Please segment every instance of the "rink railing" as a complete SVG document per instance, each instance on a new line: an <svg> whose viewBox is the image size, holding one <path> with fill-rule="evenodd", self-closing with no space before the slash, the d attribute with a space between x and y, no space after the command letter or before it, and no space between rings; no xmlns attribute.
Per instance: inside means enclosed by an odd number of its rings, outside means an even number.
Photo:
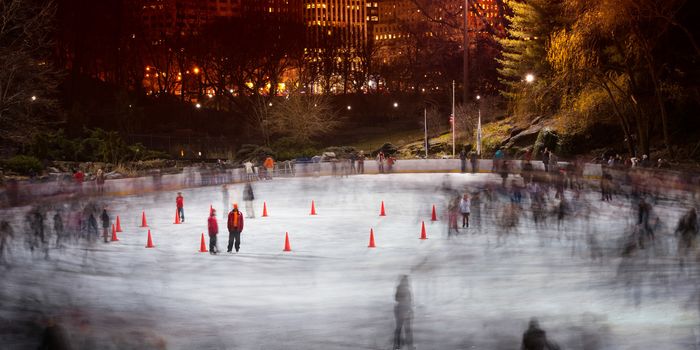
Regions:
<svg viewBox="0 0 700 350"><path fill-rule="evenodd" d="M156 176L106 180L102 194L107 195L130 195L156 191L171 191L193 187L219 185L243 182L247 180L256 181L265 175L265 171L257 171L253 174L246 174L245 168L225 169L216 169L192 167L185 167L181 173ZM42 198L58 196L71 196L75 194L92 195L98 194L97 187L94 181L84 183L80 186L69 179L68 180L37 183L16 183L0 189L0 206L5 207L31 203ZM279 162L271 178L296 176L305 177L339 175L350 165L342 162L300 163L292 165L288 162ZM410 159L408 160L398 160L391 169L391 173L449 173L460 172L461 159ZM598 164L585 164L583 175L589 179L599 179L602 174L602 166ZM367 159L364 163L364 174L379 174L378 162ZM493 162L489 159L478 160L478 172L493 172ZM509 173L520 173L522 161L509 159ZM545 170L542 161L531 161L534 170ZM467 172L471 172L471 163L466 161ZM384 172L389 172L388 166L384 164ZM559 167L566 166L566 162L560 162Z"/></svg>

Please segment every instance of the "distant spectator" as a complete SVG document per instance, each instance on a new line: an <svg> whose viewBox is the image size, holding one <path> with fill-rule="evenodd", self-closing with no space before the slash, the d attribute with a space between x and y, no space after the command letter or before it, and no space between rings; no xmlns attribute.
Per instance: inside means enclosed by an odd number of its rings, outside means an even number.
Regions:
<svg viewBox="0 0 700 350"><path fill-rule="evenodd" d="M267 180L268 179L272 179L274 167L275 164L273 158L270 156L268 156L265 160L263 165L264 165L267 174L266 175Z"/></svg>

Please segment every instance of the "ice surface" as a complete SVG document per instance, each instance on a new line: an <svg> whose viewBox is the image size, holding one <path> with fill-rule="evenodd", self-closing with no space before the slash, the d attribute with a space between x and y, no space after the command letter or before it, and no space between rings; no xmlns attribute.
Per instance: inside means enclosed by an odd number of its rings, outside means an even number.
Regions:
<svg viewBox="0 0 700 350"><path fill-rule="evenodd" d="M186 222L174 226L176 192L165 192L109 199L110 213L120 215L123 231L116 243L73 246L50 253L50 260L28 255L15 238L10 268L1 268L0 317L9 331L0 331L5 349L36 348L36 339L25 339L11 331L43 314L56 316L78 348L112 349L165 347L169 349L391 349L394 325L394 293L400 275L409 274L414 298L414 340L417 349L517 349L530 317L537 317L550 338L565 349L694 349L697 343L698 309L695 273L678 271L676 261L648 255L636 261L642 298L638 305L630 294L634 292L619 276L620 256L613 251L632 217L623 198L606 205L594 200L595 210L589 223L573 220L560 232L554 223L537 229L529 218L522 218L517 232L502 245L496 245L496 228L486 219L496 214L482 208L484 230L461 230L461 235L448 239L445 214L448 192L441 190L445 182L462 192L478 183L501 181L495 175L445 174L357 175L341 179L328 177L276 179L254 184L256 219L246 219L240 253L214 256L198 252L210 205L217 209L220 230L218 247L225 252L226 239L223 189L219 186L183 190ZM585 232L596 232L606 253L602 260L591 260ZM682 209L670 204L656 208L670 227L674 225ZM144 249L147 229L139 228L142 210L146 212L156 249ZM228 185L228 202L237 202L243 211L242 185ZM21 221L26 207L1 214ZM377 248L367 249L370 228L374 229ZM421 220L425 221L429 239L419 241ZM437 205L440 222L430 222L431 205ZM292 252L283 252L285 232L289 232ZM384 200L387 216L379 217L380 201ZM261 219L263 200L271 216ZM318 216L308 215L314 199ZM672 242L663 247L657 249L676 250ZM658 240L672 240L668 232Z"/></svg>

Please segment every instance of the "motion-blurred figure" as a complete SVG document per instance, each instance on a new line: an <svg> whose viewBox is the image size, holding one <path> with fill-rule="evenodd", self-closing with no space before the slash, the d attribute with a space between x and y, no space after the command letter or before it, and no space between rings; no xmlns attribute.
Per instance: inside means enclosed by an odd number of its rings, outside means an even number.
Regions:
<svg viewBox="0 0 700 350"><path fill-rule="evenodd" d="M695 208L691 208L679 221L675 233L680 236L678 242L678 252L681 268L684 267L685 260L690 252L693 250L698 232L698 220L697 213Z"/></svg>
<svg viewBox="0 0 700 350"><path fill-rule="evenodd" d="M100 168L99 168L96 174L95 180L97 187L97 191L99 194L103 194L104 192L105 176L104 171Z"/></svg>
<svg viewBox="0 0 700 350"><path fill-rule="evenodd" d="M43 331L41 343L38 349L41 350L68 350L73 349L68 340L68 336L66 331L61 325L57 323L55 319L51 317L46 320L46 326Z"/></svg>
<svg viewBox="0 0 700 350"><path fill-rule="evenodd" d="M244 188L243 195L243 199L245 203L246 207L247 214L246 218L255 218L254 209L254 200L255 200L253 188L251 183L250 182L246 182Z"/></svg>
<svg viewBox="0 0 700 350"><path fill-rule="evenodd" d="M57 209L53 217L53 226L54 232L56 235L56 248L61 248L62 246L62 242L64 239L64 226L63 221L62 214L60 209Z"/></svg>
<svg viewBox="0 0 700 350"><path fill-rule="evenodd" d="M2 220L0 223L0 263L7 263L6 257L9 252L9 240L14 237L14 233L12 228L9 222Z"/></svg>
<svg viewBox="0 0 700 350"><path fill-rule="evenodd" d="M364 151L360 151L360 153L357 158L358 167L357 169L357 173L360 174L364 174L364 162L366 157L364 153Z"/></svg>
<svg viewBox="0 0 700 350"><path fill-rule="evenodd" d="M109 243L109 231L111 223L110 217L107 211L107 208L104 208L100 217L101 222L102 224L103 234L103 238L105 243Z"/></svg>
<svg viewBox="0 0 700 350"><path fill-rule="evenodd" d="M180 221L183 222L185 221L184 208L184 196L183 198L181 191L177 193L176 201L176 205L178 214L180 218Z"/></svg>
<svg viewBox="0 0 700 350"><path fill-rule="evenodd" d="M230 208L228 206L230 202L229 201L229 193L228 186L229 185L226 184L222 185L222 198L223 204L222 208L224 208L225 210L229 210L226 208Z"/></svg>
<svg viewBox="0 0 700 350"><path fill-rule="evenodd" d="M216 218L216 210L212 209L210 216L208 219L208 233L210 238L209 249L210 254L214 255L218 253L217 241L218 229L218 224Z"/></svg>
<svg viewBox="0 0 700 350"><path fill-rule="evenodd" d="M559 348L557 345L549 342L546 335L546 332L540 328L538 321L534 318L532 318L529 323L529 327L528 328L523 335L521 350L558 350Z"/></svg>
<svg viewBox="0 0 700 350"><path fill-rule="evenodd" d="M471 210L471 201L468 194L464 192L464 194L460 201L459 206L460 212L462 216L462 228L468 228L469 226L469 218Z"/></svg>
<svg viewBox="0 0 700 350"><path fill-rule="evenodd" d="M394 307L394 313L396 322L396 326L394 336L394 349L401 349L404 343L409 349L413 349L413 341L411 324L412 324L413 313L412 294L409 280L407 275L403 275L396 289L395 298L396 303ZM403 343L401 335L402 328L404 332Z"/></svg>

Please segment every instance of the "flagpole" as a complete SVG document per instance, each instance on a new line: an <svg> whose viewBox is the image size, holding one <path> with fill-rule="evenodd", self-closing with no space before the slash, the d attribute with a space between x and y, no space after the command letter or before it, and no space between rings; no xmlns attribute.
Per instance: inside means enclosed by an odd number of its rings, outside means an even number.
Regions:
<svg viewBox="0 0 700 350"><path fill-rule="evenodd" d="M424 136L425 144L424 142L425 148L425 157L427 160L428 156L428 149L429 145L428 143L427 124L427 108L424 108Z"/></svg>
<svg viewBox="0 0 700 350"><path fill-rule="evenodd" d="M456 148L455 139L455 82L453 79L452 90L452 117L451 121L452 125L452 133L453 153L453 160L455 157L455 152Z"/></svg>
<svg viewBox="0 0 700 350"><path fill-rule="evenodd" d="M477 155L480 156L481 154L482 133L481 118L480 108L478 111L478 120L477 139Z"/></svg>

